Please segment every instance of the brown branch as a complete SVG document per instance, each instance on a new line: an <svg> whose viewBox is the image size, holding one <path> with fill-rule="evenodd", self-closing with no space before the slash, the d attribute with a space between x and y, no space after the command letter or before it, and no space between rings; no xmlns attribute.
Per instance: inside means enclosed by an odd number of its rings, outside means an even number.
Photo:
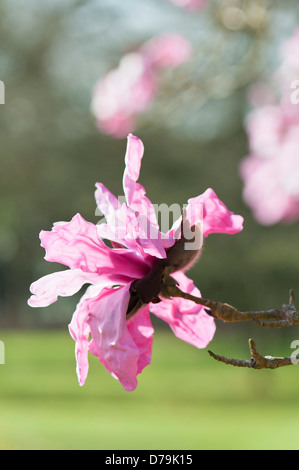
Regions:
<svg viewBox="0 0 299 470"><path fill-rule="evenodd" d="M166 277L163 286L161 295L168 298L179 297L192 301L199 305L204 305L206 312L214 318L227 322L254 321L258 326L266 328L278 328L287 327L299 324L299 312L296 311L296 304L294 292L290 289L289 296L289 304L283 305L281 310L276 310L240 312L234 307L225 303L212 301L204 298L198 298L190 294L182 292L171 277ZM242 360L214 354L212 351L208 351L211 357L220 362L237 367L256 369L275 369L281 367L298 364L298 360L294 357L281 357L263 356L259 353L253 340L249 339L249 344L251 355L250 360Z"/></svg>
<svg viewBox="0 0 299 470"><path fill-rule="evenodd" d="M297 362L295 357L281 357L263 356L259 353L254 342L251 338L249 341L249 346L251 355L251 359L247 360L243 360L230 358L214 354L212 351L208 351L211 357L212 357L216 360L225 364L230 365L237 367L249 368L256 369L275 369L281 367L292 365L295 365Z"/></svg>
<svg viewBox="0 0 299 470"><path fill-rule="evenodd" d="M296 311L296 306L294 292L290 289L290 295L289 304L282 306L281 310L274 309L263 311L255 311L241 312L234 307L226 303L218 302L203 298L199 298L187 293L182 292L172 281L168 283L169 277L165 281L161 295L168 298L175 297L180 297L194 302L197 304L207 307L205 310L210 315L225 322L254 321L258 326L266 328L279 328L291 326L299 324L299 312Z"/></svg>
<svg viewBox="0 0 299 470"><path fill-rule="evenodd" d="M289 295L289 303L283 305L281 310L282 316L281 320L272 322L267 320L261 321L258 319L254 319L254 320L258 326L266 328L279 328L293 326L299 323L299 312L296 311L296 302L294 292L291 288Z"/></svg>

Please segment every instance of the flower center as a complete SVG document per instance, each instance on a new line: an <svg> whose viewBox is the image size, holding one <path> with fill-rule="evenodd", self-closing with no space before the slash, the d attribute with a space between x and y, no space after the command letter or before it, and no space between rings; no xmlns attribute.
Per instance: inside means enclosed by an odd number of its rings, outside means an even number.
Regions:
<svg viewBox="0 0 299 470"><path fill-rule="evenodd" d="M150 302L157 303L161 301L160 294L164 291L163 287L166 285L173 285L177 283L170 275L170 274L180 270L185 270L193 264L199 256L201 251L201 246L194 249L186 249L187 245L187 241L183 234L180 239L176 241L174 245L167 250L167 255L165 259L157 259L155 263L146 276L140 279L133 281L130 288L130 298L126 316L128 320L141 308ZM196 239L198 227L195 226L191 229L194 236L193 240L188 240L188 243L192 243Z"/></svg>

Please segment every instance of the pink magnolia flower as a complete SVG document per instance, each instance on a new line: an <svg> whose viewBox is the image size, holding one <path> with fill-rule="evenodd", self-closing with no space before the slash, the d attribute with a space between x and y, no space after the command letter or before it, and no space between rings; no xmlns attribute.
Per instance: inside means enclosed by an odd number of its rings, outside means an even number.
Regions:
<svg viewBox="0 0 299 470"><path fill-rule="evenodd" d="M167 267L182 291L200 296L200 292L184 272L200 253L197 249L189 254L179 249L182 234L177 235L176 227L181 225L181 219L165 234L159 230L154 207L146 195L144 188L138 182L144 148L142 142L135 136L129 134L125 162L125 168L123 182L125 201L120 201L102 184L98 183L95 195L99 208L105 215L106 223L97 226L86 221L78 214L69 222L57 222L51 231L42 231L40 235L41 245L46 251L45 260L65 264L69 269L45 276L31 285L32 295L28 302L32 307L42 307L52 304L60 296L74 295L84 284L90 284L79 302L69 326L69 331L76 344L77 373L80 385L84 385L88 372L88 356L89 352L97 357L114 378L118 379L127 391L135 390L137 383L137 376L151 361L153 330L150 317L150 311L168 323L177 337L199 348L204 348L212 340L215 330L214 320L206 314L204 308L190 301L179 298L167 299L160 296L162 270ZM204 237L215 232L233 234L242 230L243 218L230 212L218 198L212 189L208 189L204 194L189 200L185 212L185 220L192 227L197 227L200 221ZM103 241L100 234L111 240L112 248Z"/></svg>
<svg viewBox="0 0 299 470"><path fill-rule="evenodd" d="M281 151L282 146L291 139L292 140L296 139L295 131L299 128L299 107L294 106L290 100L274 104L262 106L255 109L247 116L246 127L249 140L250 151L254 156L262 158L271 158L277 156Z"/></svg>
<svg viewBox="0 0 299 470"><path fill-rule="evenodd" d="M192 11L196 11L206 6L207 2L207 0L170 0L170 2L179 7L184 8L187 10Z"/></svg>
<svg viewBox="0 0 299 470"><path fill-rule="evenodd" d="M271 158L262 158L251 155L244 159L241 165L241 174L245 183L243 195L245 201L252 210L255 217L258 222L264 225L271 225L281 222L285 222L289 223L298 220L299 216L299 141L289 140L279 147L279 153ZM299 132L299 127L297 126L296 134Z"/></svg>
<svg viewBox="0 0 299 470"><path fill-rule="evenodd" d="M191 44L183 37L176 34L170 34L157 37L146 43L134 52L124 55L117 68L112 70L96 84L92 98L91 109L96 118L99 129L103 132L118 138L124 137L136 128L136 116L148 109L153 102L159 88L158 79L163 69L174 68L187 61L191 54Z"/></svg>
<svg viewBox="0 0 299 470"><path fill-rule="evenodd" d="M282 222L295 222L299 217L299 105L291 102L291 83L298 74L299 68L298 53L294 53L298 50L299 31L297 30L292 38L286 41L281 47L283 60L278 70L274 75L270 86L276 91L262 94L267 95L266 102L258 99L255 106L247 118L246 126L249 142L250 153L241 164L240 170L244 183L244 199L253 212L254 216L260 224L269 225ZM258 95L255 91L252 95L256 101Z"/></svg>

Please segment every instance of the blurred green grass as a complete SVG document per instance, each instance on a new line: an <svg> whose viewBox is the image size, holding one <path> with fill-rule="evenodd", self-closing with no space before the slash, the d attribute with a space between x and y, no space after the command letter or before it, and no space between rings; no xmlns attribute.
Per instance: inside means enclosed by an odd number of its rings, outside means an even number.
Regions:
<svg viewBox="0 0 299 470"><path fill-rule="evenodd" d="M90 357L90 371L85 387L79 387L75 373L74 344L66 331L37 331L31 332L1 331L1 339L5 344L5 364L0 366L0 449L7 449L158 449L162 450L173 449L298 449L299 409L299 393L298 368L292 367L271 371L256 371L229 367L212 360L205 350L198 350L175 338L170 331L158 331L155 336L152 364L140 375L138 388L133 392L125 392L117 381L110 376L94 357ZM214 352L248 358L247 342L243 338L231 337L220 333L209 346ZM289 344L272 344L271 353L289 355ZM262 353L268 353L260 348Z"/></svg>

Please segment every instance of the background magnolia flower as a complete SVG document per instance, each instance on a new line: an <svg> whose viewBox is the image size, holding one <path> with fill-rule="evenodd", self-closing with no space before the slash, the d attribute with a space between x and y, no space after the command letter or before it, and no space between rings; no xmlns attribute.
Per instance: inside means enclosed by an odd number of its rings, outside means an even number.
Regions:
<svg viewBox="0 0 299 470"><path fill-rule="evenodd" d="M170 247L177 248L176 228L181 219L165 234L160 232L152 203L146 196L144 188L137 182L144 150L142 142L135 136L129 134L125 162L123 184L125 199L123 204L102 184L98 183L95 195L99 209L104 213L107 223L97 226L86 221L78 214L69 222L56 223L51 231L42 231L40 235L41 245L46 251L45 260L68 265L68 270L48 275L31 284L32 295L28 302L33 307L44 307L56 301L59 296L73 295L85 284L90 284L78 305L69 327L70 334L76 342L77 373L80 385L84 384L88 371L88 353L95 355L110 373L129 391L137 387L137 376L150 363L154 330L151 323L150 312L168 323L177 337L199 348L204 348L212 340L215 330L214 320L207 314L202 306L181 298L167 299L160 297L162 266L167 266L181 290L200 297L200 292L184 272L189 266L185 259L180 260L183 251L169 251ZM205 193L188 201L185 217L191 227L203 223L202 230L205 237L212 233L224 233L233 234L242 230L243 218L230 212L218 198L212 189L208 189ZM100 235L111 240L113 248L107 247ZM194 252L184 254L188 261L194 260ZM136 293L143 283L142 296ZM147 234L155 234L152 239ZM127 316L133 311L133 316Z"/></svg>
<svg viewBox="0 0 299 470"><path fill-rule="evenodd" d="M299 70L299 58L298 54L299 42L299 28L297 28L292 36L282 44L281 51L281 55L283 59L283 66L284 68L288 68L291 70Z"/></svg>
<svg viewBox="0 0 299 470"><path fill-rule="evenodd" d="M158 77L162 70L175 67L187 61L191 55L191 45L184 37L176 34L169 34L156 37L143 45L134 52L124 55L117 68L112 70L96 84L93 94L91 109L96 118L98 127L102 132L112 135L117 138L125 137L129 132L133 131L136 125L136 116L148 109L153 101L158 90Z"/></svg>
<svg viewBox="0 0 299 470"><path fill-rule="evenodd" d="M298 76L299 68L298 54L299 38L299 31L297 30L294 35L282 45L281 52L283 60L281 65L273 77L270 89L265 93L266 87L256 87L251 94L251 100L256 106L249 114L246 122L246 126L249 142L250 154L242 162L240 171L244 182L244 199L251 209L258 222L265 225L269 225L281 222L293 222L299 218L299 105L293 104L291 100L291 82ZM263 93L258 92L263 89Z"/></svg>
<svg viewBox="0 0 299 470"><path fill-rule="evenodd" d="M196 11L202 8L207 4L207 0L169 0L170 2L179 7L184 8L190 11Z"/></svg>

